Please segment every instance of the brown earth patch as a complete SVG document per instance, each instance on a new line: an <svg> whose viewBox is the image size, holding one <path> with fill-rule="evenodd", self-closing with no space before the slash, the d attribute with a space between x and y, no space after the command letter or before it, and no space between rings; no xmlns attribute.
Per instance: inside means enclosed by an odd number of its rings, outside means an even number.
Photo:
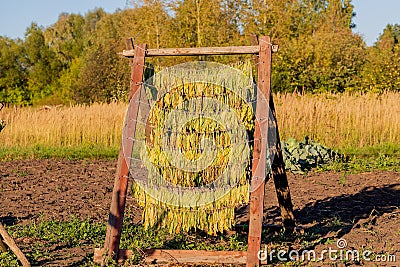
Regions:
<svg viewBox="0 0 400 267"><path fill-rule="evenodd" d="M352 174L326 172L309 173L307 176L288 174L296 220L310 244L307 248L319 251L330 247L335 248L337 238L344 238L347 242L347 249L371 250L378 254L389 253L396 256L397 262L373 264L379 266L400 266L400 172L380 172ZM86 160L82 161L52 160L33 160L6 162L0 162L0 190L1 204L0 221L6 225L25 224L38 220L52 219L69 220L72 215L79 218L106 223L112 190L116 161ZM93 247L84 245L78 248L55 247L52 251L55 259L42 264L48 266L73 266L93 251ZM265 215L264 221L268 224L280 224L279 211L272 181L268 181L266 188ZM132 197L128 197L127 206L135 221L140 221L140 211ZM288 245L291 249L304 248L304 240L297 235ZM245 206L239 210L237 218L239 224L248 220ZM35 241L24 239L16 241L25 250L29 249L28 244ZM268 244L268 239L262 241Z"/></svg>

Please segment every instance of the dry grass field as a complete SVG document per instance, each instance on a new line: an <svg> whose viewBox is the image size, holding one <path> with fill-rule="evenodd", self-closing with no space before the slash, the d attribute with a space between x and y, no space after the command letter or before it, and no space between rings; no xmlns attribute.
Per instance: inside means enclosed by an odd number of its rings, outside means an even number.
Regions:
<svg viewBox="0 0 400 267"><path fill-rule="evenodd" d="M300 139L306 135L329 146L341 149L350 147L357 148L361 148L367 146L378 146L388 144L400 144L400 93L387 93L380 95L375 94L353 95L346 94L338 95L323 94L319 95L305 95L301 96L288 94L282 95L277 95L275 99L277 110L278 121L283 139L290 137L294 137Z"/></svg>
<svg viewBox="0 0 400 267"><path fill-rule="evenodd" d="M338 95L325 94L315 95L277 94L274 97L282 140L292 137L300 140L306 135L317 141L334 148L340 149L382 146L400 143L400 93L387 93L380 95L375 94L353 95L346 94ZM53 148L64 147L89 147L118 148L121 136L121 130L127 105L123 103L113 103L109 104L94 104L90 106L78 105L47 109L41 108L6 108L0 111L0 118L5 120L7 124L1 135L0 146L4 148L12 148L49 147Z"/></svg>

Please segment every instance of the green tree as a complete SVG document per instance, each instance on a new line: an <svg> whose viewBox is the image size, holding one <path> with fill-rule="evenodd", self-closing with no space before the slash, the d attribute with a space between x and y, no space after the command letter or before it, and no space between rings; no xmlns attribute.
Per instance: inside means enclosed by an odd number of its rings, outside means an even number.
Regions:
<svg viewBox="0 0 400 267"><path fill-rule="evenodd" d="M17 104L21 104L25 105L30 103L31 96L27 90L27 79L25 69L22 63L24 57L22 48L22 44L21 40L14 40L4 37L0 37L0 102L4 102Z"/></svg>
<svg viewBox="0 0 400 267"><path fill-rule="evenodd" d="M107 15L101 8L90 11L84 16L73 14L62 13L57 22L45 30L46 43L49 44L50 50L57 54L57 58L62 62L62 69L58 83L57 96L64 102L89 102L93 100L83 101L82 96L83 89L86 85L82 82L82 72L88 73L85 65L89 59L88 54L93 53L95 48L94 44L98 42L97 39L102 37L95 34L99 23Z"/></svg>
<svg viewBox="0 0 400 267"><path fill-rule="evenodd" d="M119 30L122 37L133 37L136 44L137 43L145 43L152 48L169 47L173 41L170 33L171 31L171 17L168 13L167 2L159 0L145 0L133 3L133 8L125 9L120 14L120 21Z"/></svg>
<svg viewBox="0 0 400 267"><path fill-rule="evenodd" d="M290 25L293 21L295 15L294 10L294 3L281 0L273 0L269 1L265 0L254 0L250 1L245 1L243 5L244 16L243 19L243 25L245 33L253 33L259 35L269 35L275 41L281 42L282 38L289 39L292 35Z"/></svg>
<svg viewBox="0 0 400 267"><path fill-rule="evenodd" d="M81 61L75 61L74 68L81 68L78 73L75 69L68 74L77 79L71 86L73 97L75 101L80 103L107 102L124 98L129 87L129 65L116 54L123 49L121 42L121 37L119 32L120 16L114 15L105 15L97 24L96 30L93 34L91 40L91 45L87 47L86 52Z"/></svg>
<svg viewBox="0 0 400 267"><path fill-rule="evenodd" d="M29 91L32 96L32 101L36 101L52 94L61 70L62 68L61 62L57 58L55 52L53 52L45 42L45 38L42 30L36 23L32 23L25 33L25 39L23 44L25 57L23 64L26 67Z"/></svg>
<svg viewBox="0 0 400 267"><path fill-rule="evenodd" d="M77 95L76 91L79 91L79 79L81 72L84 67L84 62L83 57L78 57L73 59L69 66L62 71L58 82L59 84L59 91L58 93L61 101L65 103L77 102Z"/></svg>
<svg viewBox="0 0 400 267"><path fill-rule="evenodd" d="M95 8L95 9L90 11L84 16L85 22L84 27L84 31L86 35L93 33L96 30L97 24L101 19L107 15L105 11L101 8Z"/></svg>
<svg viewBox="0 0 400 267"><path fill-rule="evenodd" d="M273 82L275 87L281 91L322 92L320 91L338 92L342 92L346 90L357 90L360 85L360 81L359 77L365 62L365 45L361 37L351 32L353 13L353 7L349 1L331 0L324 6L312 9L319 13L312 16L314 22L317 27L313 28L309 28L312 32L303 33L287 42L285 42L283 52L278 53L275 58Z"/></svg>
<svg viewBox="0 0 400 267"><path fill-rule="evenodd" d="M85 34L84 29L89 27L84 27L85 23L85 19L80 15L62 13L59 17L57 22L46 29L44 33L45 38L45 42L56 54L58 59L66 66L75 58L79 56L83 53L85 45Z"/></svg>
<svg viewBox="0 0 400 267"><path fill-rule="evenodd" d="M388 24L374 46L368 49L367 62L364 67L362 78L362 89L365 91L371 91L381 93L385 91L400 91L400 25L392 25Z"/></svg>
<svg viewBox="0 0 400 267"><path fill-rule="evenodd" d="M332 32L342 31L344 29L350 29L356 27L352 20L355 15L354 11L354 7L351 2L351 0L329 0L327 8L325 12L321 26Z"/></svg>
<svg viewBox="0 0 400 267"><path fill-rule="evenodd" d="M211 0L183 0L174 2L172 8L174 12L173 23L174 33L176 44L186 47L215 46L233 44L239 42L241 38L239 30L236 24L238 19L233 10L235 2L231 1Z"/></svg>
<svg viewBox="0 0 400 267"><path fill-rule="evenodd" d="M381 50L394 50L395 46L400 43L400 25L396 24L393 25L389 23L383 31L378 40L375 44L375 46Z"/></svg>

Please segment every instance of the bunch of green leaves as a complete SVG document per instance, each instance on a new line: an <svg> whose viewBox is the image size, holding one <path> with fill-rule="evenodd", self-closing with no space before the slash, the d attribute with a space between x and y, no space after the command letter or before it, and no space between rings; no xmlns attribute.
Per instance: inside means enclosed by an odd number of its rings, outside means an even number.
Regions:
<svg viewBox="0 0 400 267"><path fill-rule="evenodd" d="M282 150L286 169L296 174L303 174L312 169L313 168L322 166L326 164L331 164L335 162L343 162L347 159L345 156L334 150L326 147L319 143L315 142L311 140L306 136L303 141L299 142L292 138L290 138L286 141L282 143Z"/></svg>

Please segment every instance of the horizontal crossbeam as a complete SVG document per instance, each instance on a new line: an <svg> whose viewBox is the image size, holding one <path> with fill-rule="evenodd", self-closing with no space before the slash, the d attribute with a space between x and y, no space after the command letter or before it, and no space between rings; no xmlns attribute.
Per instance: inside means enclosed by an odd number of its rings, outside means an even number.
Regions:
<svg viewBox="0 0 400 267"><path fill-rule="evenodd" d="M150 49L146 49L145 55L146 57L165 56L189 56L212 55L229 55L252 54L258 54L260 49L259 44L254 46L238 46L216 47L207 47L185 48L170 48ZM124 50L119 55L127 57L134 57L134 50Z"/></svg>

